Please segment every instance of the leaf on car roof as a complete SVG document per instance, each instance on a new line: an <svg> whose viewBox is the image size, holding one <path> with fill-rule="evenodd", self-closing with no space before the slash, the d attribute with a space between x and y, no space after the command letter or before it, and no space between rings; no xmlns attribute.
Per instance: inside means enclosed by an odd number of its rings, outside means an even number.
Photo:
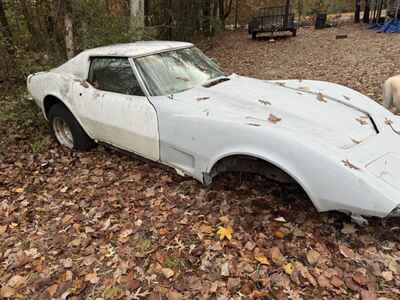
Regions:
<svg viewBox="0 0 400 300"><path fill-rule="evenodd" d="M282 87L286 86L286 83L285 82L276 82L274 83L280 86L284 86Z"/></svg>
<svg viewBox="0 0 400 300"><path fill-rule="evenodd" d="M356 144L360 144L362 141L361 141L351 138L352 142Z"/></svg>
<svg viewBox="0 0 400 300"><path fill-rule="evenodd" d="M318 101L326 103L327 101L324 95L320 92L317 94L317 97Z"/></svg>
<svg viewBox="0 0 400 300"><path fill-rule="evenodd" d="M349 160L342 160L342 162L345 166L351 168L349 169L360 170L360 168L351 163Z"/></svg>
<svg viewBox="0 0 400 300"><path fill-rule="evenodd" d="M209 97L200 97L196 99L198 100L196 101L201 101L208 100L211 98Z"/></svg>
<svg viewBox="0 0 400 300"><path fill-rule="evenodd" d="M257 101L262 104L267 106L268 105L272 105L269 101L260 99Z"/></svg>
<svg viewBox="0 0 400 300"><path fill-rule="evenodd" d="M255 123L247 123L247 125L256 127L260 127L262 125Z"/></svg>
<svg viewBox="0 0 400 300"><path fill-rule="evenodd" d="M282 119L272 114L270 114L268 120L269 121L274 124L276 124L282 120Z"/></svg>

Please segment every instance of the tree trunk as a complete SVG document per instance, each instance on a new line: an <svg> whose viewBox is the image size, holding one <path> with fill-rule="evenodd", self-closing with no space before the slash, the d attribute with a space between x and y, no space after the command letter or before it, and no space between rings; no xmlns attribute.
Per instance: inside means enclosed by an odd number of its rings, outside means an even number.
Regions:
<svg viewBox="0 0 400 300"><path fill-rule="evenodd" d="M22 8L22 12L25 18L26 24L29 32L35 39L35 29L33 23L32 16L27 6L26 0L20 0L21 8Z"/></svg>
<svg viewBox="0 0 400 300"><path fill-rule="evenodd" d="M304 12L304 0L298 0L298 22L299 26L301 26Z"/></svg>
<svg viewBox="0 0 400 300"><path fill-rule="evenodd" d="M72 12L72 7L70 1L71 0L64 0L63 6L64 18L65 41L65 42L67 58L70 59L74 56L75 49L74 44L74 32Z"/></svg>
<svg viewBox="0 0 400 300"><path fill-rule="evenodd" d="M12 35L10 27L8 23L7 17L6 17L3 4L3 0L0 0L0 23L1 27L0 30L4 38L5 42L6 49L7 51L12 57L13 58L15 53L15 49L14 48Z"/></svg>
<svg viewBox="0 0 400 300"><path fill-rule="evenodd" d="M238 23L239 11L240 0L236 0L235 13L235 29L239 28L238 27Z"/></svg>
<svg viewBox="0 0 400 300"><path fill-rule="evenodd" d="M354 22L356 23L360 23L360 17L361 5L360 1L362 0L355 0L355 11Z"/></svg>
<svg viewBox="0 0 400 300"><path fill-rule="evenodd" d="M139 40L143 38L145 25L144 10L144 0L130 0L130 20L131 30L134 35L133 39Z"/></svg>
<svg viewBox="0 0 400 300"><path fill-rule="evenodd" d="M363 22L368 24L370 20L370 2L369 0L365 0L365 6L363 18Z"/></svg>

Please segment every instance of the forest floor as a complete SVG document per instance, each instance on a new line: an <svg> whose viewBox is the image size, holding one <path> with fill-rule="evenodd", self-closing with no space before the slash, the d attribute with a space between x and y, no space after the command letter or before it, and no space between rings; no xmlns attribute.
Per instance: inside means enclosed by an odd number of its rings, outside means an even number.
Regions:
<svg viewBox="0 0 400 300"><path fill-rule="evenodd" d="M58 146L49 135L46 123L30 101L25 101L26 93L22 86L0 95L0 298L21 299L219 299L400 299L400 229L398 221L370 219L369 226L359 227L350 223L348 217L338 213L318 213L302 192L266 180L258 176L228 174L219 177L211 187L205 187L193 179L180 177L171 170L101 147L85 153L70 152ZM264 79L296 78L326 80L347 85L380 101L382 84L386 78L400 72L399 48L400 36L377 34L358 26L350 26L318 31L302 28L297 37L276 38L274 42L262 37L253 42L245 32L227 32L207 54L217 59L225 70ZM336 39L336 34L348 34L348 39Z"/></svg>

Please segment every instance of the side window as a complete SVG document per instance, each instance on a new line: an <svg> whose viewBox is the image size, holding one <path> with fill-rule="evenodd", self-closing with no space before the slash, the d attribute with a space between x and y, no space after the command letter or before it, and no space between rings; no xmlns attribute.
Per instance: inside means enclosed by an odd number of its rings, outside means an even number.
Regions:
<svg viewBox="0 0 400 300"><path fill-rule="evenodd" d="M144 96L144 94L134 74L128 58L117 58L100 57L96 58L92 58L90 68L88 81L96 88L100 90L129 95Z"/></svg>

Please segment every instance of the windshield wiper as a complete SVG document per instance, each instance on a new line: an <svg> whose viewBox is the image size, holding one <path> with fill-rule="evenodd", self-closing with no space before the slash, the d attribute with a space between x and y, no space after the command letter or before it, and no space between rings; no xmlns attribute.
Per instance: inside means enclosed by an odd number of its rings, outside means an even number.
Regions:
<svg viewBox="0 0 400 300"><path fill-rule="evenodd" d="M218 78L217 78L213 80L209 81L204 84L203 83L203 87L204 87L208 88L216 85L223 82L231 80L227 77L220 77Z"/></svg>

